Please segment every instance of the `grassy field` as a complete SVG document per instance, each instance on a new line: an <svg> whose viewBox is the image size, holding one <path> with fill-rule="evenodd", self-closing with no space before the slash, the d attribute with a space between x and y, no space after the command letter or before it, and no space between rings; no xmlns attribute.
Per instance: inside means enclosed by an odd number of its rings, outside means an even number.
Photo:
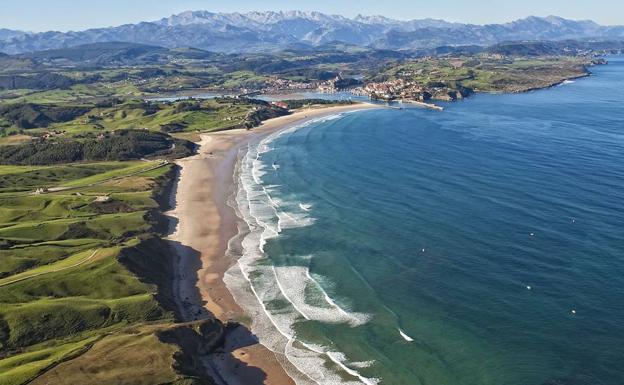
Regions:
<svg viewBox="0 0 624 385"><path fill-rule="evenodd" d="M173 305L170 273L172 260L167 247L157 236L161 228L156 211L161 207L156 199L172 178L173 164L159 161L138 161L46 166L0 166L0 385L39 384L115 383L152 384L159 383L198 384L203 382L176 369L182 347L158 338L161 331L174 327L175 309ZM39 188L49 189L45 193L33 194Z"/></svg>
<svg viewBox="0 0 624 385"><path fill-rule="evenodd" d="M147 113L144 104L137 102L129 102L108 108L95 108L86 115L73 121L51 125L47 130L59 130L71 133L79 133L89 131L113 130L129 128L146 128L152 130L167 130L168 126L178 126L173 128L177 131L200 131L205 132L243 124L246 116L251 110L250 104L221 103L213 100L198 102L197 110L185 111L179 107L180 103L158 103L154 110Z"/></svg>
<svg viewBox="0 0 624 385"><path fill-rule="evenodd" d="M208 379L183 375L171 365L171 357L195 351L198 340L203 347L210 348L210 333L220 332L217 324L206 323L203 328L209 333L198 333L198 325L187 325L179 326L168 324L141 325L127 328L125 330L110 334L93 342L89 350L73 359L59 364L37 377L31 384L38 385L71 385L83 383L85 377L84 373L89 373L89 378L92 384L123 384L144 385L162 384L183 385L206 385L213 384ZM187 338L181 338L178 344L167 343L169 336L185 334ZM181 366L190 367L194 365L191 359L177 363ZM132 368L131 377L125 368Z"/></svg>
<svg viewBox="0 0 624 385"><path fill-rule="evenodd" d="M42 371L60 362L64 359L77 355L85 351L87 346L96 340L98 337L92 337L76 342L72 342L49 348L43 348L37 351L22 353L0 361L0 385L9 385L25 383L34 378Z"/></svg>

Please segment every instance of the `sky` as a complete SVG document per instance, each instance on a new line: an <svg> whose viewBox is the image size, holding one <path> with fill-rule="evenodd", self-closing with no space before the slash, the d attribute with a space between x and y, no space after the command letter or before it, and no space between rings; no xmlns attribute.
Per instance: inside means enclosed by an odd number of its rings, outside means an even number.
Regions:
<svg viewBox="0 0 624 385"><path fill-rule="evenodd" d="M287 0L96 0L2 0L0 11L0 28L16 29L35 32L53 30L63 31L112 26L143 21L151 21L187 10L206 10L216 12L228 12L295 10L316 11L353 17L358 14L369 15L381 15L402 20L424 18L436 18L451 21L481 24L506 22L532 15L541 16L555 15L573 19L590 19L605 25L624 25L624 0L524 0L520 1L468 0L303 0L296 1Z"/></svg>

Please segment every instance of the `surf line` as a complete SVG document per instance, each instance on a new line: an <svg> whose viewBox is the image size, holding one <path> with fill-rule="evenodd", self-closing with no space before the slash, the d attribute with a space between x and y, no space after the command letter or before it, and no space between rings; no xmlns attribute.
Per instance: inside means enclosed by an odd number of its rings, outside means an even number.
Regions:
<svg viewBox="0 0 624 385"><path fill-rule="evenodd" d="M321 385L319 381L315 379L307 372L290 359L287 351L288 345L292 346L292 343L296 340L295 336L281 330L277 323L273 318L270 312L264 303L261 299L249 276L246 272L241 264L240 258L237 263L237 264L244 278L247 282L253 294L260 305L265 315L269 320L271 324L282 336L286 338L287 342L283 353L287 360L303 375L308 378L317 385ZM267 345L263 345L271 350ZM278 352L274 353L283 354Z"/></svg>
<svg viewBox="0 0 624 385"><path fill-rule="evenodd" d="M288 346L292 346L293 342L298 341L292 330L283 330L276 321L273 314L269 311L253 283L244 261L250 250L245 248L243 255L237 262L238 268L258 303L262 312L268 319L272 327L287 340L286 346L283 353L291 364L304 376L308 378L313 382L320 385L323 381L319 378L314 378L309 372L306 367L301 365L288 354ZM254 163L254 155L250 146L248 146L247 157L248 161L247 166L251 168L250 182L262 188L260 192L264 194L272 207L275 214L278 218L277 230L273 230L269 224L260 217L253 214L250 205L248 207L249 213L249 218L256 222L257 227L262 233L266 232L273 233L277 236L281 231L278 212L275 208L278 205L272 199L266 188L260 183L261 177L258 173ZM310 316L296 307L296 302L289 298L280 281L276 273L275 266L271 266L279 289L282 294L295 309L300 314L306 319L310 319ZM367 378L362 376L356 371L347 367L341 362L336 364L348 373L353 374L364 383L371 385L376 383ZM338 358L327 354L333 352L318 351L309 348L306 344L302 343L305 348L314 353L327 356L330 361ZM245 194L249 203L249 197L255 189L242 183L243 186L241 194ZM263 254L263 243L261 239L258 249ZM251 222L247 221L249 227L252 228L256 227ZM259 162L259 157L256 152L255 160ZM287 212L286 216L292 218Z"/></svg>

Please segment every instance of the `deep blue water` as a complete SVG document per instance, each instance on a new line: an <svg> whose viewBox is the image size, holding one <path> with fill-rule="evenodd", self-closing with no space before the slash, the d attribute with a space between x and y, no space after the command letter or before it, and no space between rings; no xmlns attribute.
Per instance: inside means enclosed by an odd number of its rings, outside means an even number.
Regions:
<svg viewBox="0 0 624 385"><path fill-rule="evenodd" d="M419 109L362 111L299 128L262 145L256 160L256 180L271 199L271 211L261 211L264 197L248 196L254 220L264 221L265 257L252 263L250 279L274 322L321 355L306 366L303 359L293 359L301 368L316 366L347 381L389 384L474 385L624 385L624 99L624 58L611 58L609 65L592 68L595 76L546 90L514 95L477 95L464 102L448 104L444 112ZM322 357L324 352L333 352L334 361ZM279 236L270 233L271 224L278 227Z"/></svg>

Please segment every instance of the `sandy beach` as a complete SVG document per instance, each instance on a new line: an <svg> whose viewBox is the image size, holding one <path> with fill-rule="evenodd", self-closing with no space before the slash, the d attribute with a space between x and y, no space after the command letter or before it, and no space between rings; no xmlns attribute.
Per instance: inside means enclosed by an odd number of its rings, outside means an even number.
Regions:
<svg viewBox="0 0 624 385"><path fill-rule="evenodd" d="M177 161L180 169L171 203L174 209L166 214L171 218L171 233L169 238L178 255L175 290L178 303L185 322L205 318L209 312L224 322L231 319L249 327L249 319L235 301L223 281L223 275L236 261L226 255L229 240L237 234L237 218L233 209L227 205L228 197L233 193L234 173L238 152L251 141L281 129L310 120L338 113L380 107L376 105L363 103L358 105L338 106L298 111L290 115L269 120L253 130L233 130L202 135L197 155ZM257 384L282 385L295 384L280 364L276 355L257 342L253 335L242 327L229 335L224 352L210 363L211 368L221 378L223 383L252 385Z"/></svg>

